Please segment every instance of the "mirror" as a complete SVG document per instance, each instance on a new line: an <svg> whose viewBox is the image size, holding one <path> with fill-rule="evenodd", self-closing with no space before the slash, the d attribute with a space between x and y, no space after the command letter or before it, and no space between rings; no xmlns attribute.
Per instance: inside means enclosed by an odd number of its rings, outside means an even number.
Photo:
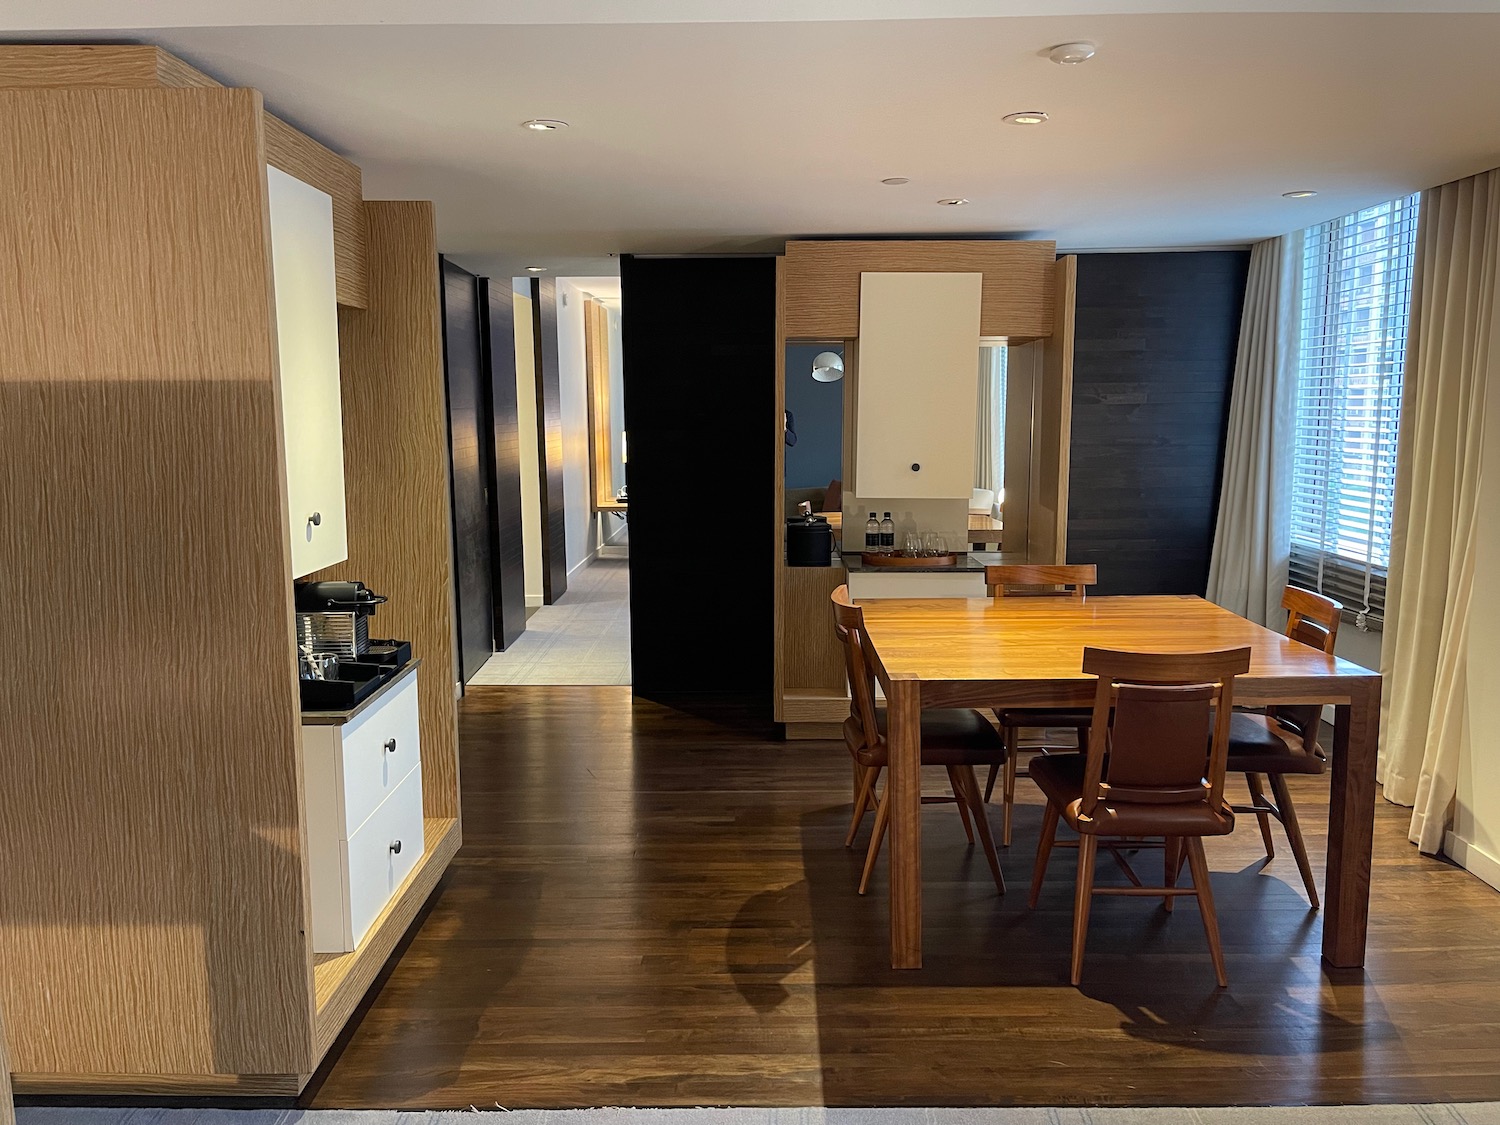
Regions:
<svg viewBox="0 0 1500 1125"><path fill-rule="evenodd" d="M844 426L844 343L790 343L785 350L785 409L784 488L786 515L795 515L799 502L809 502L815 512L841 511L840 495L829 496L830 486L837 484L841 492Z"/></svg>

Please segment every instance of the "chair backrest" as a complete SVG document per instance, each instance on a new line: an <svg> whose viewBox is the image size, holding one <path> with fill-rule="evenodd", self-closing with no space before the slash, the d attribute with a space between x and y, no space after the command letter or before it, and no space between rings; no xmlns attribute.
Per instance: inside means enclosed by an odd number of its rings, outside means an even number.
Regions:
<svg viewBox="0 0 1500 1125"><path fill-rule="evenodd" d="M1090 648L1084 650L1083 670L1098 677L1085 769L1080 815L1090 816L1100 802L1169 805L1205 802L1216 811L1222 810L1234 677L1249 670L1251 650L1247 648L1190 654L1132 653Z"/></svg>
<svg viewBox="0 0 1500 1125"><path fill-rule="evenodd" d="M1289 638L1328 654L1333 654L1343 611L1342 603L1324 595L1288 585L1284 591L1282 605L1289 613L1285 634ZM1323 709L1320 705L1280 705L1267 708L1267 712L1282 725L1301 735L1304 750L1310 753L1315 750Z"/></svg>
<svg viewBox="0 0 1500 1125"><path fill-rule="evenodd" d="M1070 596L1081 600L1085 597L1086 587L1097 583L1097 567L1093 564L1063 565L1006 565L989 565L985 569L985 578L988 594L992 597L1020 594L1028 596Z"/></svg>
<svg viewBox="0 0 1500 1125"><path fill-rule="evenodd" d="M862 610L853 602L846 584L836 588L831 595L836 634L843 647L851 698L851 715L844 725L845 736L851 752L863 751L876 752L882 743L875 708L875 680L873 668L866 655L866 640Z"/></svg>

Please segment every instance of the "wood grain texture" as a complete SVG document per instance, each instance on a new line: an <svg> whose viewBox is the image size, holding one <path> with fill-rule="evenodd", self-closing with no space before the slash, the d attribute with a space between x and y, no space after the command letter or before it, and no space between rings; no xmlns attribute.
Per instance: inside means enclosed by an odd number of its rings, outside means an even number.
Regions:
<svg viewBox="0 0 1500 1125"><path fill-rule="evenodd" d="M1068 498L1068 562L1100 564L1100 594L1202 594L1206 588L1222 473L1223 453L1249 251L1209 251L1180 253L1082 255L1079 262Z"/></svg>
<svg viewBox="0 0 1500 1125"><path fill-rule="evenodd" d="M776 340L774 366L774 415L769 419L768 438L774 449L772 491L774 501L772 542L773 546L772 571L774 576L773 593L772 646L773 664L772 687L773 719L777 722L786 722L784 701L787 685L785 649L785 609L787 602L787 582L785 512L786 323L785 319L786 261L784 256L777 256L775 264L774 328ZM850 462L848 448L845 444L844 463Z"/></svg>
<svg viewBox="0 0 1500 1125"><path fill-rule="evenodd" d="M301 754L260 99L252 90L35 89L0 91L0 175L13 203L0 212L0 489L8 504L0 530L0 593L14 665L0 688L0 712L8 716L7 799L0 806L0 842L11 862L0 888L0 985L16 1070L28 1075L277 1074L301 1072L310 1056L311 977L301 803Z"/></svg>
<svg viewBox="0 0 1500 1125"><path fill-rule="evenodd" d="M1035 392L1028 537L1028 560L1033 563L1063 563L1067 561L1069 461L1072 442L1073 376L1077 256L1066 256L1052 265L1051 278L1054 293L1052 333L1039 344L1041 351L1041 381Z"/></svg>
<svg viewBox="0 0 1500 1125"><path fill-rule="evenodd" d="M605 510L613 505L615 498L613 483L613 432L611 424L610 346L608 324L609 311L601 301L590 298L585 301L584 316L590 452L590 492L594 511Z"/></svg>
<svg viewBox="0 0 1500 1125"><path fill-rule="evenodd" d="M429 817L424 823L425 855L375 921L358 949L350 953L318 956L314 969L316 1006L312 1062L316 1067L341 1032L391 954L406 933L461 845L462 835L458 819Z"/></svg>
<svg viewBox="0 0 1500 1125"><path fill-rule="evenodd" d="M786 568L782 655L785 671L785 691L816 690L824 694L842 694L846 689L845 665L842 648L834 634L829 597L833 590L849 581L844 566Z"/></svg>
<svg viewBox="0 0 1500 1125"><path fill-rule="evenodd" d="M15 1073L13 1079L17 1096L45 1098L125 1098L136 1100L147 1097L294 1098L306 1084L308 1074L254 1074L246 1075L156 1074L142 1075L88 1074L66 1075Z"/></svg>
<svg viewBox="0 0 1500 1125"><path fill-rule="evenodd" d="M197 88L221 86L215 79L158 47L136 45L100 45L0 44L0 88L86 88ZM333 202L338 303L363 308L366 300L366 257L361 172L358 166L267 112L265 123L265 158L268 163L331 195Z"/></svg>
<svg viewBox="0 0 1500 1125"><path fill-rule="evenodd" d="M434 210L431 202L397 201L366 203L370 236L370 287L368 308L340 310L340 343L349 539L349 560L316 577L358 578L389 598L373 622L381 634L412 640L414 653L428 662L419 681L424 813L429 819L458 816L456 713L453 691L454 647L447 438Z"/></svg>
<svg viewBox="0 0 1500 1125"><path fill-rule="evenodd" d="M1324 918L1324 957L1335 967L1359 967L1364 961L1369 882L1369 833L1372 817L1380 677L1376 673L1298 643L1196 597L1104 597L1082 601L1070 598L874 600L863 603L866 630L890 705L892 784L917 770L913 712L923 707L1083 706L1089 704L1096 682L1081 670L1085 647L1140 653L1184 653L1250 648L1250 670L1234 682L1237 704L1321 703L1337 705L1334 779L1331 799L1327 905ZM893 882L891 929L893 968L918 968L922 962L920 879ZM916 818L920 809L898 788L892 803L892 866L920 862L895 830L903 817Z"/></svg>
<svg viewBox="0 0 1500 1125"><path fill-rule="evenodd" d="M11 1085L11 1066L3 1018L0 1018L0 1125L15 1125Z"/></svg>
<svg viewBox="0 0 1500 1125"><path fill-rule="evenodd" d="M551 278L532 278L531 282L536 384L536 421L538 434L543 590L544 604L553 605L567 591L566 507L564 481L564 443L561 403L556 281Z"/></svg>
<svg viewBox="0 0 1500 1125"><path fill-rule="evenodd" d="M947 240L891 241L790 241L786 248L786 336L795 339L847 339L859 336L860 273L864 272L924 272L983 273L980 335L1046 337L1053 331L1052 266L1056 256L1053 241Z"/></svg>
<svg viewBox="0 0 1500 1125"><path fill-rule="evenodd" d="M495 611L494 640L498 649L508 648L525 632L524 546L521 492L521 450L515 344L515 304L512 280L480 278L482 337L485 349L490 398L493 475L490 491L492 586Z"/></svg>

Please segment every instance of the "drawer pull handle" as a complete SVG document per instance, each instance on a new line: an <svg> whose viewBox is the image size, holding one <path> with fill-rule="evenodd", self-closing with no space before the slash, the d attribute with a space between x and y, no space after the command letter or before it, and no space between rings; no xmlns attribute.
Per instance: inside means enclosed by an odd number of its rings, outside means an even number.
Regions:
<svg viewBox="0 0 1500 1125"><path fill-rule="evenodd" d="M390 850L394 854L400 855L402 849L402 842L398 839L391 843Z"/></svg>
<svg viewBox="0 0 1500 1125"><path fill-rule="evenodd" d="M397 741L394 737L385 742L384 748L387 753L395 753L397 748Z"/></svg>
<svg viewBox="0 0 1500 1125"><path fill-rule="evenodd" d="M320 512L314 511L308 518L307 522L313 526L320 526L322 521L322 517Z"/></svg>

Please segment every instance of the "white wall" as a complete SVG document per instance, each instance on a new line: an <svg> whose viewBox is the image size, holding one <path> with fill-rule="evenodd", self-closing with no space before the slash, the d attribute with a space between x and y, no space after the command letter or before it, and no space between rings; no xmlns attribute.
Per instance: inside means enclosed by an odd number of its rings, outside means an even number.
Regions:
<svg viewBox="0 0 1500 1125"><path fill-rule="evenodd" d="M597 554L596 523L591 494L586 340L584 316L585 291L575 279L559 278L557 282L558 305L557 314L560 402L563 436L563 476L566 517L566 554L569 575L586 564Z"/></svg>
<svg viewBox="0 0 1500 1125"><path fill-rule="evenodd" d="M532 302L529 297L530 283L528 279L514 279L514 304L518 423L520 451L521 512L524 556L524 589L528 608L541 607L544 595L542 563L539 462Z"/></svg>

